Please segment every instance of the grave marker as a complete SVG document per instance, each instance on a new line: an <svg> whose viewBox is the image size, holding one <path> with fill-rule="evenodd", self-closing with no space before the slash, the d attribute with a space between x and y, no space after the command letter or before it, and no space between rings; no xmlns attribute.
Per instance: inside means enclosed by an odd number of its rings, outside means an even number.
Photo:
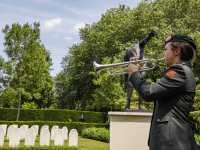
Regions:
<svg viewBox="0 0 200 150"><path fill-rule="evenodd" d="M51 132L51 140L54 140L55 131L59 129L59 126L56 125L52 127Z"/></svg>
<svg viewBox="0 0 200 150"><path fill-rule="evenodd" d="M6 135L7 128L7 124L1 124L0 127L3 127L5 134L3 135Z"/></svg>
<svg viewBox="0 0 200 150"><path fill-rule="evenodd" d="M4 126L0 126L0 146L3 146L4 142L5 131L3 127Z"/></svg>
<svg viewBox="0 0 200 150"><path fill-rule="evenodd" d="M42 128L40 134L40 146L45 146L43 145L49 146L50 142L50 135L49 128L48 130L45 126L45 128Z"/></svg>
<svg viewBox="0 0 200 150"><path fill-rule="evenodd" d="M71 129L69 135L69 146L78 146L78 133L76 129Z"/></svg>
<svg viewBox="0 0 200 150"><path fill-rule="evenodd" d="M35 144L36 135L35 132L34 128L32 128L28 129L28 130L25 137L25 146L34 146Z"/></svg>
<svg viewBox="0 0 200 150"><path fill-rule="evenodd" d="M19 129L14 127L12 128L15 128L11 130L10 136L9 139L10 137L9 142L9 147L18 147L20 142Z"/></svg>
<svg viewBox="0 0 200 150"><path fill-rule="evenodd" d="M55 131L54 141L54 145L57 145L62 146L64 143L63 134L62 129L59 129Z"/></svg>
<svg viewBox="0 0 200 150"><path fill-rule="evenodd" d="M18 128L18 125L10 125L8 128L7 135L7 139L10 139L10 135L12 131L14 128Z"/></svg>
<svg viewBox="0 0 200 150"><path fill-rule="evenodd" d="M65 126L62 127L63 135L64 140L67 140L68 138L68 128Z"/></svg>

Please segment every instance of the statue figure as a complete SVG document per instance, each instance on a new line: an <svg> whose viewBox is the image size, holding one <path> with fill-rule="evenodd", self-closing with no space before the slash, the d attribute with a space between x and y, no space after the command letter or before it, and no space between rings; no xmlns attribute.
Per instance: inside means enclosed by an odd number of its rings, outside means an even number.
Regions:
<svg viewBox="0 0 200 150"><path fill-rule="evenodd" d="M145 59L144 54L143 55L144 48L147 42L151 40L152 37L156 36L156 32L155 31L151 31L144 39L140 41L136 44L131 47L131 48L127 50L125 55L124 56L124 62L130 61L130 58L135 57L139 59L140 60ZM129 77L128 73L127 75L126 73L124 76L125 83L124 81L124 88L126 93L127 91L127 103L125 107L125 109L130 109L130 102L133 91L133 87L131 83L128 81ZM139 109L143 109L142 105L143 101L143 100L140 95L139 98ZM141 74L145 79L146 77L146 72L141 72ZM145 67L146 63L144 66Z"/></svg>

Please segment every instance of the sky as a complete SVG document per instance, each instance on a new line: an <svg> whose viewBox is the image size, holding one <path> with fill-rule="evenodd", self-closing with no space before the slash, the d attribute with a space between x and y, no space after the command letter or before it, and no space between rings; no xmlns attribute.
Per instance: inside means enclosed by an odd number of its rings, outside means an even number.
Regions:
<svg viewBox="0 0 200 150"><path fill-rule="evenodd" d="M69 49L74 43L81 43L79 33L79 29L85 27L85 23L90 24L98 22L101 18L101 15L105 13L112 8L118 8L120 3L130 7L131 9L137 6L142 0L0 0L0 31L8 24L10 26L14 23L18 23L23 26L25 23L32 24L35 22L40 22L41 44L44 44L45 48L50 51L53 64L51 72L51 76L55 76L62 70L61 66L62 58L68 55ZM3 44L4 42L4 33L0 32L0 55L7 61L7 55L3 51L5 48Z"/></svg>

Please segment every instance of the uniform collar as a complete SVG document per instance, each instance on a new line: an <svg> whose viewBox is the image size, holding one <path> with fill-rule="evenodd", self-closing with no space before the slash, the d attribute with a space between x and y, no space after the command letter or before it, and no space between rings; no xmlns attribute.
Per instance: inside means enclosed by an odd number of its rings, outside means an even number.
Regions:
<svg viewBox="0 0 200 150"><path fill-rule="evenodd" d="M177 63L176 64L179 64L186 65L190 67L191 67L191 63L188 61L181 61ZM174 64L174 65L175 65L175 64Z"/></svg>

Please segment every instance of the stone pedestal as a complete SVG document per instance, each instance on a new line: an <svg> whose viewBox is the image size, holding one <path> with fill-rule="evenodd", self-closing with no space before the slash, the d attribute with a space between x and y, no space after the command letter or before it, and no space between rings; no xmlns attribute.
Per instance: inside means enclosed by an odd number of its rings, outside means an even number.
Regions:
<svg viewBox="0 0 200 150"><path fill-rule="evenodd" d="M148 150L149 148L147 143L148 141L149 132L152 115L152 112L139 112L139 109L138 111L132 112L131 111L125 112L108 112L108 113L110 120L110 135L109 150Z"/></svg>

